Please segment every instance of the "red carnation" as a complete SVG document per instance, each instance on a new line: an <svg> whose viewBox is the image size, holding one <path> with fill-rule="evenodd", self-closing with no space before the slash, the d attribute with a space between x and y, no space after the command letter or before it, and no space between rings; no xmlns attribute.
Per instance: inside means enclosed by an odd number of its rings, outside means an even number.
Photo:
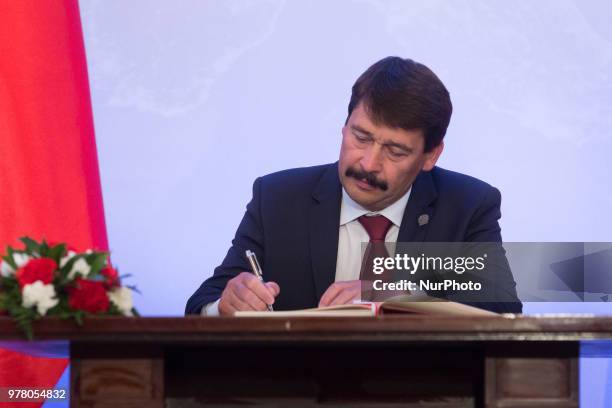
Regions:
<svg viewBox="0 0 612 408"><path fill-rule="evenodd" d="M69 294L69 306L74 309L82 310L87 312L94 313L106 312L109 307L109 299L103 282L87 280L77 278L75 281L75 287L70 289Z"/></svg>
<svg viewBox="0 0 612 408"><path fill-rule="evenodd" d="M25 285L33 283L39 280L45 284L49 284L52 282L57 265L53 259L47 258L35 258L30 260L22 267L17 270L16 275L20 288L23 288Z"/></svg>
<svg viewBox="0 0 612 408"><path fill-rule="evenodd" d="M107 288L115 288L120 286L120 282L119 275L116 269L109 265L109 266L104 267L100 272L101 275L105 277L105 283L107 286Z"/></svg>

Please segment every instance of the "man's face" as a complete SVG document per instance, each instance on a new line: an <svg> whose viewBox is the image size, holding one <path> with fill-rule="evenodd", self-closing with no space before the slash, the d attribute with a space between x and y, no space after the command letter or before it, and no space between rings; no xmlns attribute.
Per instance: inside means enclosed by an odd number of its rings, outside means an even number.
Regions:
<svg viewBox="0 0 612 408"><path fill-rule="evenodd" d="M424 154L424 136L422 130L404 130L375 125L370 119L362 103L353 110L347 123L342 129L343 136L339 160L339 176L344 189L353 200L370 211L378 211L392 204L405 194L421 170L428 171L433 168L443 148L443 144Z"/></svg>

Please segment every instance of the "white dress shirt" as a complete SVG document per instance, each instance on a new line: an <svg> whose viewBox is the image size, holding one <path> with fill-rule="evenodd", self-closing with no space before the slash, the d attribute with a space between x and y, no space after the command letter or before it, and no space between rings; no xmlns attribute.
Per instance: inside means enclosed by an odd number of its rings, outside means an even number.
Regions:
<svg viewBox="0 0 612 408"><path fill-rule="evenodd" d="M336 265L335 282L341 281L358 280L363 256L362 245L369 243L369 234L357 219L363 215L373 216L378 215L383 215L393 223L386 235L385 242L390 243L396 243L405 208L410 196L411 187L401 198L389 206L377 212L372 212L364 208L353 200L343 188L342 195L339 229L338 249ZM201 314L209 316L219 316L218 308L219 300L203 306ZM394 246L387 248L390 256L394 256Z"/></svg>
<svg viewBox="0 0 612 408"><path fill-rule="evenodd" d="M405 208L410 196L411 187L401 198L389 206L377 212L371 212L352 200L343 188L340 218L338 250L336 266L335 281L346 281L359 279L363 255L363 251L369 240L369 235L365 229L357 219L364 215L371 216L378 215L382 215L392 222L392 224L387 233L385 238L385 242L390 243L396 243ZM391 248L387 248L390 256L393 256L395 247Z"/></svg>

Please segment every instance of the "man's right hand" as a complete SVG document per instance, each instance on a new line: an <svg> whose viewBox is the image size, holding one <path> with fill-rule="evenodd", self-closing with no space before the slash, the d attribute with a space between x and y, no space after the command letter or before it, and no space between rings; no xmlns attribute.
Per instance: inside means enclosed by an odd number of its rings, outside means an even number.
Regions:
<svg viewBox="0 0 612 408"><path fill-rule="evenodd" d="M273 304L276 296L281 292L278 284L274 282L261 282L253 273L247 272L241 272L240 274L228 281L220 299L218 308L220 315L232 315L236 311L266 311L268 304Z"/></svg>

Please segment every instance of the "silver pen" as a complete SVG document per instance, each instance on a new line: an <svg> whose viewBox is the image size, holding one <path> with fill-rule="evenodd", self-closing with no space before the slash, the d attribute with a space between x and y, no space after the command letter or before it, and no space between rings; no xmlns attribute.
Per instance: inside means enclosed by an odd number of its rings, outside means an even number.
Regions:
<svg viewBox="0 0 612 408"><path fill-rule="evenodd" d="M254 252L249 250L246 250L245 255L246 253L247 260L249 261L251 268L253 272L261 282L264 282L263 277L263 272L260 266L256 256ZM267 307L269 311L273 311L272 305L268 304Z"/></svg>

